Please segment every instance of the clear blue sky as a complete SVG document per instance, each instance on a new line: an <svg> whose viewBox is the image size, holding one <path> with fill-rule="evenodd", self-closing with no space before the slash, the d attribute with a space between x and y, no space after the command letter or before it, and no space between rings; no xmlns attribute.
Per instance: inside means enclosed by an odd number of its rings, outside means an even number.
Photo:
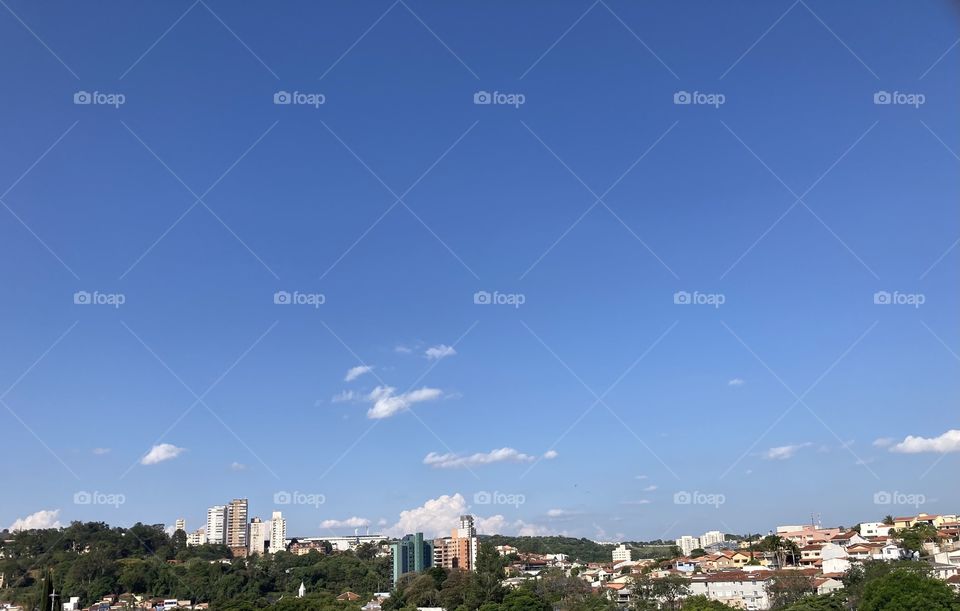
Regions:
<svg viewBox="0 0 960 611"><path fill-rule="evenodd" d="M171 522L182 515L197 528L207 506L247 495L253 516L284 510L291 535L353 531L339 520L392 532L414 527L448 529L447 516L470 509L487 532L560 532L596 538L652 539L708 530L761 531L821 514L824 522L845 524L916 512L904 495L917 495L925 512L958 512L959 430L960 124L960 13L950 2L551 2L293 2L34 3L3 0L0 17L3 83L0 145L0 390L6 488L0 528L45 509L34 521ZM274 304L276 290L324 295L323 305ZM324 105L274 104L277 91L324 94ZM474 104L477 91L522 94L523 105ZM274 504L280 491L324 495L322 506ZM124 495L122 506L76 504L75 492ZM123 305L74 304L76 291L123 296ZM522 296L522 306L473 303L476 291ZM74 104L79 91L120 95L123 105ZM880 91L899 93L923 104L875 104ZM684 90L704 101L723 95L720 106L673 103ZM521 496L519 505L477 503L494 492ZM873 303L876 291L886 291L923 305ZM673 303L679 290L723 305ZM345 382L347 370L363 364L374 370Z"/></svg>

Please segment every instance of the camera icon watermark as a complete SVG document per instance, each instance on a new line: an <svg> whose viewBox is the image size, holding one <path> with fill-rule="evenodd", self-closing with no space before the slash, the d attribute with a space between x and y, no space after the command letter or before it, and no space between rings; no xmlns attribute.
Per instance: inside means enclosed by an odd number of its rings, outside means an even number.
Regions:
<svg viewBox="0 0 960 611"><path fill-rule="evenodd" d="M481 290L474 293L473 298L473 303L477 305L506 305L518 308L526 302L525 294L521 293L502 293L498 291L488 292L490 291Z"/></svg>
<svg viewBox="0 0 960 611"><path fill-rule="evenodd" d="M873 296L873 303L876 305L905 305L912 306L917 309L925 303L926 299L924 293L903 293L899 291L876 291Z"/></svg>
<svg viewBox="0 0 960 611"><path fill-rule="evenodd" d="M726 502L726 498L724 494L718 493L709 493L698 491L676 491L673 496L673 502L677 505L702 505L711 506L718 508Z"/></svg>
<svg viewBox="0 0 960 611"><path fill-rule="evenodd" d="M689 292L687 291L678 291L673 294L673 302L677 305L706 305L718 308L723 305L726 301L724 293L702 293L698 291Z"/></svg>
<svg viewBox="0 0 960 611"><path fill-rule="evenodd" d="M479 505L504 505L511 506L518 508L526 502L526 495L515 493L506 493L498 491L479 491L474 493L473 498L474 504Z"/></svg>
<svg viewBox="0 0 960 611"><path fill-rule="evenodd" d="M926 102L926 98L924 94L920 93L911 93L896 91L890 92L881 90L873 93L873 103L876 105L888 105L911 106L918 108Z"/></svg>
<svg viewBox="0 0 960 611"><path fill-rule="evenodd" d="M918 493L904 493L897 491L876 491L873 496L873 502L877 505L906 505L918 508L922 505L926 504L926 495Z"/></svg>
<svg viewBox="0 0 960 611"><path fill-rule="evenodd" d="M326 298L324 294L320 293L303 293L299 291L288 292L288 291L281 290L275 292L273 296L273 303L277 305L306 305L318 308L326 302Z"/></svg>
<svg viewBox="0 0 960 611"><path fill-rule="evenodd" d="M326 502L325 495L318 493L308 493L297 491L290 492L288 491L279 491L274 493L273 500L275 505L298 505L311 506L318 508Z"/></svg>
<svg viewBox="0 0 960 611"><path fill-rule="evenodd" d="M691 92L681 90L673 93L673 103L676 105L700 105L711 106L718 108L725 103L726 99L725 95L721 93L711 93L695 91Z"/></svg>
<svg viewBox="0 0 960 611"><path fill-rule="evenodd" d="M497 91L490 92L483 90L473 93L473 103L476 105L502 105L511 106L518 108L525 103L526 99L524 94L520 93L505 93Z"/></svg>
<svg viewBox="0 0 960 611"><path fill-rule="evenodd" d="M120 93L108 93L96 91L90 92L81 90L73 93L73 103L76 105L100 105L111 106L118 108L125 103L126 99L124 94Z"/></svg>
<svg viewBox="0 0 960 611"><path fill-rule="evenodd" d="M296 91L290 92L283 90L279 90L273 94L273 103L276 105L295 105L312 106L316 108L326 103L326 98L324 94L315 92L311 93Z"/></svg>
<svg viewBox="0 0 960 611"><path fill-rule="evenodd" d="M76 491L73 496L73 503L76 505L96 505L111 506L118 508L126 502L126 498L124 494L120 493L107 493L96 491Z"/></svg>
<svg viewBox="0 0 960 611"><path fill-rule="evenodd" d="M96 291L91 292L82 290L73 293L73 303L77 305L106 305L118 308L126 302L125 294L121 293L103 293Z"/></svg>

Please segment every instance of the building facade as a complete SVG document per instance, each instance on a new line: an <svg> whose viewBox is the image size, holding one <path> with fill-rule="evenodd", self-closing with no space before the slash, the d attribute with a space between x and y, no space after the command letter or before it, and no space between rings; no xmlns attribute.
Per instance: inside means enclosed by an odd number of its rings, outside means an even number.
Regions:
<svg viewBox="0 0 960 611"><path fill-rule="evenodd" d="M263 522L259 517L254 517L251 521L248 528L248 551L249 555L254 555L263 554L266 550L266 544L269 539L268 523Z"/></svg>
<svg viewBox="0 0 960 611"><path fill-rule="evenodd" d="M248 535L247 531L248 503L248 499L233 499L228 506L227 517L226 544L231 548L247 548L247 543Z"/></svg>
<svg viewBox="0 0 960 611"><path fill-rule="evenodd" d="M218 505L209 508L207 512L206 537L206 542L212 544L226 544L226 532L228 516L228 506Z"/></svg>
<svg viewBox="0 0 960 611"><path fill-rule="evenodd" d="M402 575L413 572L419 572L431 567L434 553L432 543L424 541L423 532L405 535L402 539L392 545L393 581L395 585Z"/></svg>
<svg viewBox="0 0 960 611"><path fill-rule="evenodd" d="M274 553L286 550L286 521L282 516L282 512L274 511L272 515L270 533L269 553Z"/></svg>
<svg viewBox="0 0 960 611"><path fill-rule="evenodd" d="M615 563L624 562L628 562L632 561L632 552L625 544L621 544L612 551L612 561Z"/></svg>
<svg viewBox="0 0 960 611"><path fill-rule="evenodd" d="M476 565L476 558L479 547L474 524L474 519L472 515L461 515L458 528L452 530L450 537L435 539L433 543L433 557L434 565L450 569L474 570Z"/></svg>

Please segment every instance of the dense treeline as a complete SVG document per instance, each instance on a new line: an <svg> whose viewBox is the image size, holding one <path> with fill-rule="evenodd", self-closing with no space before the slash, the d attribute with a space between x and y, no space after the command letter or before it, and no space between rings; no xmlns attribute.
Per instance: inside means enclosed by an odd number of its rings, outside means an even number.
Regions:
<svg viewBox="0 0 960 611"><path fill-rule="evenodd" d="M586 562L610 562L612 552L615 546L611 544L603 544L584 538L576 538L557 536L545 536L541 537L492 535L483 539L495 546L508 545L515 547L520 553L555 554L566 554L571 558ZM632 548L634 559L645 558L664 559L674 557L676 551L673 542L627 542L627 547Z"/></svg>
<svg viewBox="0 0 960 611"><path fill-rule="evenodd" d="M334 596L349 590L365 596L390 587L390 559L375 558L372 550L366 549L326 556L314 551L301 557L285 552L246 559L232 559L228 549L223 545L186 546L182 530L169 537L160 525L150 526L139 523L130 528L110 528L104 523L75 523L66 528L23 531L10 535L3 545L0 572L4 574L8 587L0 591L0 597L33 607L44 584L44 576L52 572L54 587L65 596L79 596L85 606L106 596L127 593L210 602L213 608L242 608L245 603L261 608L283 596L292 597L302 580L311 594L312 608L351 609L359 606L333 603Z"/></svg>

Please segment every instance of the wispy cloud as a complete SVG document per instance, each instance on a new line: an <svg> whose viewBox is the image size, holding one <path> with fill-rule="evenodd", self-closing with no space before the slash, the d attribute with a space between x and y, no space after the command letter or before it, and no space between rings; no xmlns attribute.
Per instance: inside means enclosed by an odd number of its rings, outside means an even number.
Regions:
<svg viewBox="0 0 960 611"><path fill-rule="evenodd" d="M792 458L800 450L813 444L809 442L775 447L769 449L763 453L763 457L767 460L786 460Z"/></svg>
<svg viewBox="0 0 960 611"><path fill-rule="evenodd" d="M346 373L344 380L346 382L350 382L367 373L371 372L374 368L373 366L363 365L359 365L349 369Z"/></svg>
<svg viewBox="0 0 960 611"><path fill-rule="evenodd" d="M549 450L543 454L543 459L550 460L557 458L559 455L558 451L553 450Z"/></svg>
<svg viewBox="0 0 960 611"><path fill-rule="evenodd" d="M341 392L331 398L331 402L336 403L357 401L363 398L362 394L353 390L342 390Z"/></svg>
<svg viewBox="0 0 960 611"><path fill-rule="evenodd" d="M103 448L99 447L94 449L93 448L92 453L99 456L108 454L111 450L110 448Z"/></svg>
<svg viewBox="0 0 960 611"><path fill-rule="evenodd" d="M902 441L890 447L890 452L903 453L945 453L960 452L960 430L952 429L936 437L928 438L917 436L908 436Z"/></svg>
<svg viewBox="0 0 960 611"><path fill-rule="evenodd" d="M432 451L424 458L423 463L434 468L448 469L459 468L467 468L504 462L527 463L534 461L536 457L520 452L513 448L505 447L485 453L480 453L464 456L453 453L440 454Z"/></svg>
<svg viewBox="0 0 960 611"><path fill-rule="evenodd" d="M646 505L651 503L652 501L645 499L640 499L638 500L630 500L622 501L621 504L626 505Z"/></svg>
<svg viewBox="0 0 960 611"><path fill-rule="evenodd" d="M435 346L432 346L426 349L425 354L426 358L432 360L437 360L452 356L457 354L456 350L451 346L440 344Z"/></svg>
<svg viewBox="0 0 960 611"><path fill-rule="evenodd" d="M144 455L140 462L143 465L152 465L176 458L185 451L185 448L181 448L172 444L164 443L152 447L148 453Z"/></svg>
<svg viewBox="0 0 960 611"><path fill-rule="evenodd" d="M442 396L442 391L434 388L425 387L396 395L396 388L387 386L378 386L366 397L374 403L367 413L368 418L373 419L387 418L406 410L416 403L435 400Z"/></svg>
<svg viewBox="0 0 960 611"><path fill-rule="evenodd" d="M236 461L232 463L231 462L230 468L231 470L236 471L242 471L247 469L247 465Z"/></svg>
<svg viewBox="0 0 960 611"><path fill-rule="evenodd" d="M745 384L744 380L740 378L733 378L728 381L728 386L735 387L741 386Z"/></svg>
<svg viewBox="0 0 960 611"><path fill-rule="evenodd" d="M369 526L372 522L368 519L354 516L349 518L341 520L335 519L329 519L325 520L321 523L321 527L325 529L352 528L363 528Z"/></svg>
<svg viewBox="0 0 960 611"><path fill-rule="evenodd" d="M895 443L895 439L888 437L880 438L873 441L872 445L876 447L889 447Z"/></svg>
<svg viewBox="0 0 960 611"><path fill-rule="evenodd" d="M556 518L569 517L583 514L579 511L557 508L547 510L547 516L551 518Z"/></svg>
<svg viewBox="0 0 960 611"><path fill-rule="evenodd" d="M652 492L658 489L658 485L649 485L642 490L645 492Z"/></svg>

